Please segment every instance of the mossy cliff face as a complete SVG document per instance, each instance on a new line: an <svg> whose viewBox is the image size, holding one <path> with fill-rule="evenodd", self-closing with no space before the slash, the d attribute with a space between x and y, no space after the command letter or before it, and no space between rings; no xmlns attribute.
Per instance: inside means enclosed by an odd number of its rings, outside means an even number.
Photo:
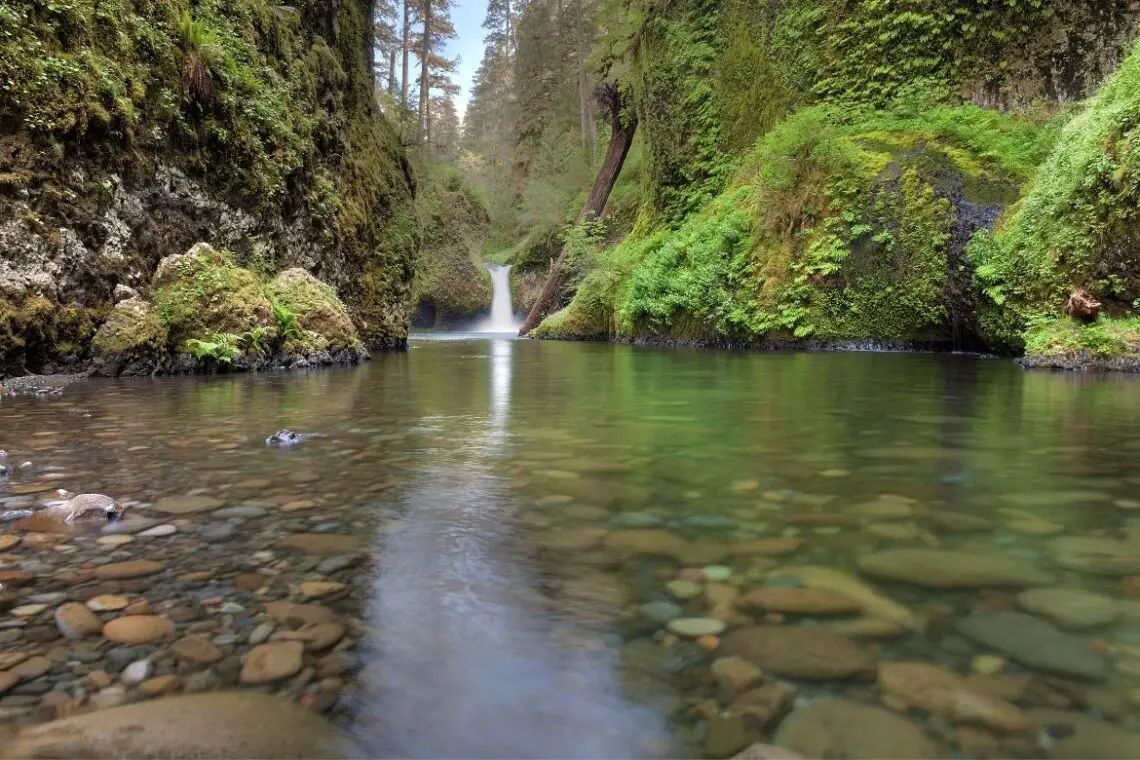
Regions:
<svg viewBox="0 0 1140 760"><path fill-rule="evenodd" d="M1023 351L1034 319L1056 319L1070 290L1083 286L1101 300L1112 317L1126 320L1136 309L1135 167L1140 164L1133 138L1140 107L1135 101L1134 54L1121 65L1140 16L1140 3L1063 1L953 4L811 0L775 3L685 1L647 12L633 72L636 105L646 142L646 197L634 235L604 253L568 308L546 320L538 334L725 343L798 342L910 343ZM1091 339L1101 348L1129 341Z"/></svg>
<svg viewBox="0 0 1140 760"><path fill-rule="evenodd" d="M413 299L415 311L413 322L420 327L436 327L465 322L488 310L492 295L489 275L479 257L489 232L490 219L484 207L456 174L425 182L417 201L418 212L423 231L423 244L417 264Z"/></svg>
<svg viewBox="0 0 1140 760"><path fill-rule="evenodd" d="M414 180L393 132L374 108L369 61L371 2L302 0L287 7L263 0L207 0L161 3L148 0L0 1L0 112L0 215L0 372L42 371L83 363L94 331L110 312L116 284L147 288L159 261L202 240L233 252L237 264L266 276L295 265L312 272L339 291L369 345L392 347L405 339L417 229L412 203ZM35 306L41 298L55 306L49 319Z"/></svg>

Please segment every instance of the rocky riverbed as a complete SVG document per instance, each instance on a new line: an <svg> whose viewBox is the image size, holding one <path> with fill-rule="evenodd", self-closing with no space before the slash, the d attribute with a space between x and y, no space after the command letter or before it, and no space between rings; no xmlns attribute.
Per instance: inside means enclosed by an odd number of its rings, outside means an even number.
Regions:
<svg viewBox="0 0 1140 760"><path fill-rule="evenodd" d="M572 398L589 414L564 416L562 401L500 383L499 354L459 342L419 347L353 371L185 380L92 380L55 397L5 399L0 416L10 471L0 482L0 510L36 509L60 499L58 489L106 494L127 508L120 522L90 529L30 531L17 522L0 525L0 721L26 756L105 756L108 745L134 755L130 726L179 726L182 712L225 727L244 714L260 727L287 720L315 742L288 739L303 754L322 755L325 735L368 756L789 757L1119 757L1140 754L1140 483L1126 466L1140 446L1140 430L1099 420L1095 446L1029 427L1024 447L984 429L966 436L967 418L897 409L899 395L858 426L840 414L812 415L813 405L750 411L743 396L724 425L705 425L709 409L672 401L605 424L595 381ZM199 751L211 755L281 754L273 730L233 730L225 752L208 736ZM194 732L170 730L171 741L146 739L158 756L184 756ZM321 434L290 446L268 446L265 437L282 428ZM592 347L524 344L518 351L586 350ZM110 745L100 725L123 732ZM437 349L452 376L430 361ZM501 390L523 394L509 407Z"/></svg>

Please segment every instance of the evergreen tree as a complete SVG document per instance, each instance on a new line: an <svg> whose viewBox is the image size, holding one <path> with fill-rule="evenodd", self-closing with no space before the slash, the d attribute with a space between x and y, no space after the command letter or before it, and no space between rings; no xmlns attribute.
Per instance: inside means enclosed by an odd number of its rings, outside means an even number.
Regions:
<svg viewBox="0 0 1140 760"><path fill-rule="evenodd" d="M432 110L432 89L445 89L458 63L458 59L450 59L442 54L445 43L457 36L451 19L451 0L418 0L418 6L421 28L418 40L417 53L420 64L419 121L419 143L427 148L431 143Z"/></svg>

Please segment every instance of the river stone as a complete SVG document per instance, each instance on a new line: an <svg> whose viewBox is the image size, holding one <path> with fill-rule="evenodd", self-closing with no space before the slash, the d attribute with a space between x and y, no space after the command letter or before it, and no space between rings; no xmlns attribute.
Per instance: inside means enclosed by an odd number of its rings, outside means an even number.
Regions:
<svg viewBox="0 0 1140 760"><path fill-rule="evenodd" d="M335 612L323 606L312 604L297 604L285 601L265 603L265 612L277 622L282 623L292 618L300 620L305 624L315 624L331 622L336 619Z"/></svg>
<svg viewBox="0 0 1140 760"><path fill-rule="evenodd" d="M211 511L222 507L224 502L218 499L199 495L177 495L160 498L152 507L155 511L171 514L190 514Z"/></svg>
<svg viewBox="0 0 1140 760"><path fill-rule="evenodd" d="M102 629L102 622L94 613L81 603L77 602L68 602L57 608L55 612L55 619L57 627L66 639L79 639L85 636L99 633Z"/></svg>
<svg viewBox="0 0 1140 760"><path fill-rule="evenodd" d="M665 584L666 590L674 597L682 601L692 599L702 594L702 586L694 581L684 580L672 580Z"/></svg>
<svg viewBox="0 0 1140 760"><path fill-rule="evenodd" d="M1119 616L1120 610L1115 600L1098 594L1082 590L1061 588L1037 588L1025 591L1018 595L1017 602L1026 611L1046 617L1066 628L1077 629L1101 626L1113 622Z"/></svg>
<svg viewBox="0 0 1140 760"><path fill-rule="evenodd" d="M170 524L159 524L137 534L142 537L164 537L176 534L178 530L177 526Z"/></svg>
<svg viewBox="0 0 1140 760"><path fill-rule="evenodd" d="M78 715L26 728L0 750L0 758L137 758L141 760L172 760L176 758L215 758L222 760L245 758L341 758L362 756L355 746L320 716L279 697L248 691L170 696Z"/></svg>
<svg viewBox="0 0 1140 760"><path fill-rule="evenodd" d="M239 506L227 507L219 509L213 512L210 517L220 519L238 518L247 519L258 518L266 515L269 512L263 508L250 505L241 505Z"/></svg>
<svg viewBox="0 0 1140 760"><path fill-rule="evenodd" d="M1058 565L1066 569L1101 575L1130 575L1140 573L1140 553L1135 545L1107 538L1063 536L1053 540L1048 547L1049 557Z"/></svg>
<svg viewBox="0 0 1140 760"><path fill-rule="evenodd" d="M0 535L0 551L6 551L14 547L20 543L21 538L19 535L9 534Z"/></svg>
<svg viewBox="0 0 1140 760"><path fill-rule="evenodd" d="M763 587L751 591L736 599L736 605L742 609L749 610L807 615L818 614L841 614L859 612L862 608L861 602L843 594L824 589Z"/></svg>
<svg viewBox="0 0 1140 760"><path fill-rule="evenodd" d="M955 674L933 665L921 662L885 662L880 664L878 682L882 692L909 707L916 707L954 722L988 726L1002 732L1025 732L1034 730L1033 721L1026 713L1012 703L999 699L971 686L966 680Z"/></svg>
<svg viewBox="0 0 1140 760"><path fill-rule="evenodd" d="M325 533L302 533L289 536L277 543L278 548L296 549L308 554L324 556L344 554L355 549L358 543L355 537L347 534Z"/></svg>
<svg viewBox="0 0 1140 760"><path fill-rule="evenodd" d="M117 547L134 542L134 536L120 533L100 536L96 539L95 543L100 546Z"/></svg>
<svg viewBox="0 0 1140 760"><path fill-rule="evenodd" d="M663 601L653 601L641 605L640 610L643 616L657 623L665 623L682 615L682 611L681 607L671 602Z"/></svg>
<svg viewBox="0 0 1140 760"><path fill-rule="evenodd" d="M780 582L798 581L799 585L811 589L818 589L830 591L858 600L867 616L896 624L905 628L917 628L919 624L917 619L908 608L880 594L860 580L845 572L830 567L806 565L786 566L772 570L765 579L765 586Z"/></svg>
<svg viewBox="0 0 1140 760"><path fill-rule="evenodd" d="M1044 585L1053 581L1052 576L1038 569L1031 563L1001 554L976 553L930 549L898 549L863 555L858 558L856 563L860 571L870 576L932 588L968 588L998 586L1027 586Z"/></svg>
<svg viewBox="0 0 1140 760"><path fill-rule="evenodd" d="M189 634L173 643L170 647L171 653L179 660L205 664L211 664L223 660L225 652L204 636L197 634Z"/></svg>
<svg viewBox="0 0 1140 760"><path fill-rule="evenodd" d="M117 643L129 645L145 644L155 642L173 634L175 625L167 619L153 615L128 615L122 617L114 618L103 626L103 636L108 639Z"/></svg>
<svg viewBox="0 0 1140 760"><path fill-rule="evenodd" d="M961 634L1030 668L1060 675L1095 680L1104 679L1108 667L1103 657L1094 651L1088 642L1062 632L1048 623L1025 613L997 612L976 614L958 620L954 626Z"/></svg>
<svg viewBox="0 0 1140 760"><path fill-rule="evenodd" d="M94 571L95 578L101 580L109 580L128 579L147 576L163 571L166 567L164 563L147 560L133 560L124 562L112 563L98 567Z"/></svg>
<svg viewBox="0 0 1140 760"><path fill-rule="evenodd" d="M134 686L140 684L150 676L152 667L152 663L146 659L141 659L130 663L124 670L121 676L123 683L129 686Z"/></svg>
<svg viewBox="0 0 1140 760"><path fill-rule="evenodd" d="M845 758L849 760L880 760L884 758L940 758L938 747L921 729L905 718L882 708L858 703L844 699L827 697L817 700L808 706L796 710L782 722L774 738L774 743L809 758Z"/></svg>
<svg viewBox="0 0 1140 760"><path fill-rule="evenodd" d="M823 628L796 626L758 626L733 631L722 639L721 653L728 656L738 656L765 670L785 677L809 680L830 680L846 678L869 678L874 675L876 666L874 655L846 637Z"/></svg>
<svg viewBox="0 0 1140 760"><path fill-rule="evenodd" d="M303 663L303 644L298 641L279 641L259 645L247 652L240 676L240 681L244 684L256 684L270 682L294 675L301 670Z"/></svg>
<svg viewBox="0 0 1140 760"><path fill-rule="evenodd" d="M846 514L858 517L882 520L900 519L906 519L914 515L915 509L913 503L889 499L883 499L855 505L844 510Z"/></svg>
<svg viewBox="0 0 1140 760"><path fill-rule="evenodd" d="M344 590L347 586L343 583L334 581L304 581L299 586L299 591L302 597L309 599L313 599L320 598L334 594Z"/></svg>
<svg viewBox="0 0 1140 760"><path fill-rule="evenodd" d="M1043 755L1052 760L1111 760L1140 757L1140 734L1126 732L1116 725L1098 719L1085 713L1050 709L1031 710L1031 716L1042 726L1053 726L1064 729L1065 735L1050 742Z"/></svg>
<svg viewBox="0 0 1140 760"><path fill-rule="evenodd" d="M726 624L722 621L710 618L677 618L670 621L666 626L668 631L678 636L689 638L697 638L708 635L713 636L721 634L726 629Z"/></svg>
<svg viewBox="0 0 1140 760"><path fill-rule="evenodd" d="M650 528L613 531L603 540L606 548L618 554L629 555L644 555L675 556L688 546L688 541L666 530Z"/></svg>
<svg viewBox="0 0 1140 760"><path fill-rule="evenodd" d="M202 540L211 543L220 543L228 541L236 535L236 526L228 522L220 522L215 524L209 525L202 529L199 536Z"/></svg>
<svg viewBox="0 0 1140 760"><path fill-rule="evenodd" d="M126 597L115 595L105 594L100 595L88 600L86 603L87 608L94 612L116 611L123 609L128 606L129 601Z"/></svg>

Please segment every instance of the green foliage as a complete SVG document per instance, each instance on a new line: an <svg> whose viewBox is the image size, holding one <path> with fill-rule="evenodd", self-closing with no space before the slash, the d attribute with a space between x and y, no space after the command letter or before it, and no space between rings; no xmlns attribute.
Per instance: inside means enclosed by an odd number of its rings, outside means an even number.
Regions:
<svg viewBox="0 0 1140 760"><path fill-rule="evenodd" d="M1095 322L1085 324L1066 316L1032 319L1025 333L1025 350L1027 355L1036 359L1076 358L1085 355L1102 358L1140 358L1140 317L1121 319L1112 319L1103 316Z"/></svg>
<svg viewBox="0 0 1140 760"><path fill-rule="evenodd" d="M984 300L987 329L1000 341L1016 345L1019 335L1035 318L1056 316L1073 288L1082 286L1117 314L1135 312L1135 303L1140 297L1140 46L1136 46L1112 80L1065 127L1053 151L1022 198L1007 214L995 235L979 234L970 243L969 254L976 267L978 286Z"/></svg>
<svg viewBox="0 0 1140 760"><path fill-rule="evenodd" d="M277 326L277 333L284 340L294 339L300 337L301 332L297 319L296 314L286 306L277 300L271 297L270 300L273 308Z"/></svg>
<svg viewBox="0 0 1140 760"><path fill-rule="evenodd" d="M244 336L228 333L217 333L203 339L192 338L185 341L185 348L198 359L212 359L222 364L231 365L245 353L244 345L248 342Z"/></svg>
<svg viewBox="0 0 1140 760"><path fill-rule="evenodd" d="M1033 171L1034 162L1046 154L1055 131L1028 119L997 115L973 106L921 108L902 103L888 111L824 105L803 109L778 124L758 144L728 189L678 226L635 237L602 254L598 269L584 280L572 307L552 321L547 333L568 329L571 324L629 335L646 330L694 338L776 336L842 339L935 339L948 333L948 314L945 299L951 242L957 223L957 209L950 198L973 197L977 203L991 203L1010 196Z"/></svg>

